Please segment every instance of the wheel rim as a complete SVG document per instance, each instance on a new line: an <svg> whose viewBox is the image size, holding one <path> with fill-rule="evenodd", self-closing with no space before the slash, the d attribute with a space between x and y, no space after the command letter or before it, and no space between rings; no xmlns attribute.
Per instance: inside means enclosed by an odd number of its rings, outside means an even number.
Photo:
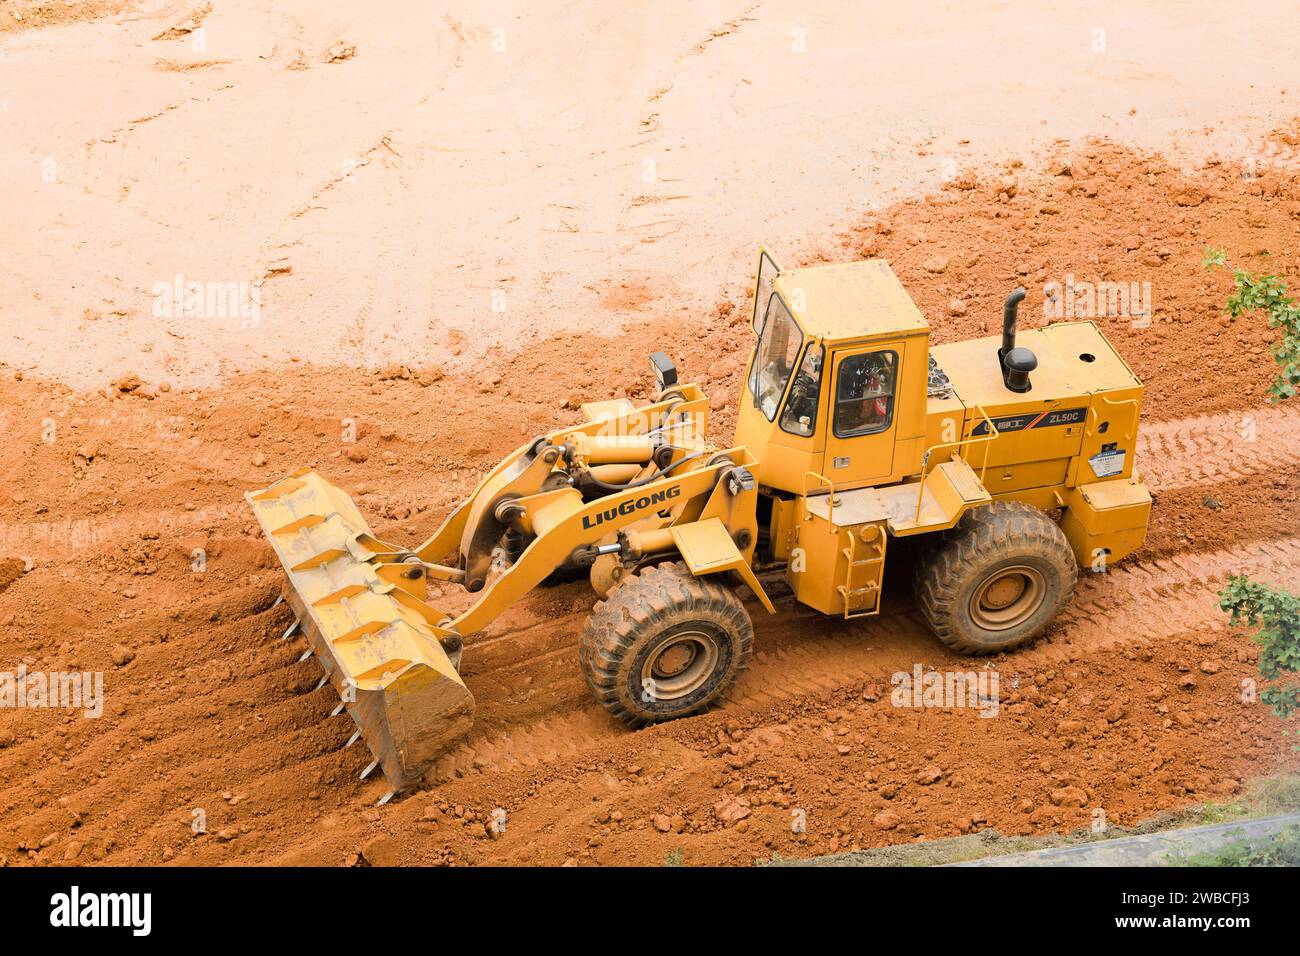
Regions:
<svg viewBox="0 0 1300 956"><path fill-rule="evenodd" d="M655 699L660 701L675 700L688 696L705 684L716 667L721 652L716 638L705 631L693 628L676 632L649 655L642 667L642 687L646 686L646 681L653 681Z"/></svg>
<svg viewBox="0 0 1300 956"><path fill-rule="evenodd" d="M1032 567L1020 565L998 569L987 576L975 589L970 600L970 615L975 624L986 630L1006 630L1022 624L1034 615L1042 605L1046 594L1046 582L1041 572Z"/></svg>

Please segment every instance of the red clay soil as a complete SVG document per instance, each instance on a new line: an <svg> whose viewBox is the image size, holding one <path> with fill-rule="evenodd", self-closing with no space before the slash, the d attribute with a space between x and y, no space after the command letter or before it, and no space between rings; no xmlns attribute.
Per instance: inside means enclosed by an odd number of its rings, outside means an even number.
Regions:
<svg viewBox="0 0 1300 956"><path fill-rule="evenodd" d="M1224 320L1231 275L1201 268L1202 246L1226 247L1233 261L1294 280L1300 178L1275 167L1245 179L1242 170L1214 164L1188 178L1154 157L1101 143L1066 144L1037 169L1009 168L866 218L824 244L819 259L888 258L943 342L993 331L1007 290L1027 286L1026 324L1039 324L1044 284L1064 280L1151 282L1153 321L1100 320L1147 387L1145 469L1158 499L1147 548L1106 575L1083 575L1074 604L1037 646L997 659L1003 705L993 720L968 709L894 708L889 697L892 673L983 666L951 656L921 625L906 590L906 555L891 569L886 613L865 623L822 618L782 593L776 618L754 611L758 654L724 707L704 716L630 733L592 702L577 667L576 638L594 597L582 582L537 592L467 644L463 671L480 713L470 739L436 766L419 792L377 808L383 780L358 781L365 748L342 749L352 723L327 716L336 702L296 640L278 641L290 617L274 604L281 575L241 495L307 463L350 492L383 538L419 540L499 457L534 435L575 419L580 400L649 393L646 352L662 347L715 398L714 438L729 437L749 335L742 280L705 317L657 319L609 341L561 337L481 366L360 369L295 366L234 380L218 391L162 390L131 376L95 394L8 373L0 407L0 669L104 671L106 706L99 720L60 710L7 710L0 725L0 859L7 863L658 864L678 848L685 864L732 864L948 836L989 826L1008 834L1066 831L1104 819L1130 825L1161 811L1234 794L1249 777L1298 767L1281 721L1242 699L1242 681L1256 674L1257 651L1245 633L1227 631L1214 593L1234 570L1292 587L1300 583L1299 412L1268 408L1263 394L1274 373L1263 319ZM1259 425L1254 443L1240 438L1243 421Z"/></svg>

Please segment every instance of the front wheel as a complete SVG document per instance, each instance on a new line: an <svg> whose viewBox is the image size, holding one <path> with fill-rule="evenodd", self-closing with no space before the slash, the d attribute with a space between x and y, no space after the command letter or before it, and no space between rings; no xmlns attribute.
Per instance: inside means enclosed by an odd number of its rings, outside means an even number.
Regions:
<svg viewBox="0 0 1300 956"><path fill-rule="evenodd" d="M1077 577L1077 563L1064 533L1043 511L1019 502L1000 502L975 509L964 516L954 533L918 567L916 582L917 601L932 630L946 645L966 654L986 654L1014 649L1038 637L1070 599Z"/></svg>
<svg viewBox="0 0 1300 956"><path fill-rule="evenodd" d="M749 662L753 640L752 624L742 603L732 590L716 579L694 577L682 562L647 568L611 589L608 599L597 604L583 631L579 656L583 672L597 699L615 716L633 728L698 713L718 701Z"/></svg>

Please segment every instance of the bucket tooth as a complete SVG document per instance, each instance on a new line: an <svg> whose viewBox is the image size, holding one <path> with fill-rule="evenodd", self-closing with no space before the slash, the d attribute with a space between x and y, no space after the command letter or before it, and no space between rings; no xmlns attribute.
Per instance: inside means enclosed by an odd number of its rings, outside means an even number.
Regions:
<svg viewBox="0 0 1300 956"><path fill-rule="evenodd" d="M300 657L298 660L298 664L304 662L310 658L314 654L313 650L309 647Z"/></svg>
<svg viewBox="0 0 1300 956"><path fill-rule="evenodd" d="M346 706L346 702L340 702L334 709L330 714L331 718L337 716L345 710Z"/></svg>
<svg viewBox="0 0 1300 956"><path fill-rule="evenodd" d="M353 584L342 588L313 602L313 607L323 607L338 603L345 598L349 598L354 597L366 591L367 587L362 584Z"/></svg>
<svg viewBox="0 0 1300 956"><path fill-rule="evenodd" d="M374 759L369 772L381 768L392 790L398 793L422 777L435 761L458 745L473 725L474 701L440 640L456 636L444 626L448 615L424 602L422 589L404 590L378 574L403 549L375 539L352 500L311 469L303 469L269 487L245 496L287 574L288 586L284 592L308 645L300 661L314 655L335 688L347 688L346 710L358 726L345 747L364 739Z"/></svg>
<svg viewBox="0 0 1300 956"><path fill-rule="evenodd" d="M307 486L301 479L290 477L281 480L259 493L253 496L254 501L263 501L274 500L296 492Z"/></svg>
<svg viewBox="0 0 1300 956"><path fill-rule="evenodd" d="M343 557L350 556L346 550L335 548L321 552L310 557L289 569L293 571L303 571L315 569Z"/></svg>
<svg viewBox="0 0 1300 956"><path fill-rule="evenodd" d="M314 687L313 692L320 690L328 681L328 676L322 676L318 682Z"/></svg>
<svg viewBox="0 0 1300 956"><path fill-rule="evenodd" d="M296 631L300 624L299 620L295 619L288 627L281 636L280 640L287 640Z"/></svg>
<svg viewBox="0 0 1300 956"><path fill-rule="evenodd" d="M302 530L316 527L324 523L327 519L319 514L309 514L269 531L270 534L278 536L295 534Z"/></svg>
<svg viewBox="0 0 1300 956"><path fill-rule="evenodd" d="M361 736L361 732L358 728L351 736L345 744L344 749L351 747Z"/></svg>
<svg viewBox="0 0 1300 956"><path fill-rule="evenodd" d="M361 772L359 779L363 781L379 766L379 761L377 757Z"/></svg>
<svg viewBox="0 0 1300 956"><path fill-rule="evenodd" d="M396 672L410 665L410 661L399 659L394 659L380 664L368 671L357 676L357 681L383 679L391 676Z"/></svg>
<svg viewBox="0 0 1300 956"><path fill-rule="evenodd" d="M358 641L381 632L396 622L388 621L372 621L356 628L338 637L334 638L332 643L336 645Z"/></svg>
<svg viewBox="0 0 1300 956"><path fill-rule="evenodd" d="M392 800L392 799L396 794L396 790L388 790L377 802L376 806L381 806L385 805Z"/></svg>
<svg viewBox="0 0 1300 956"><path fill-rule="evenodd" d="M273 610L281 605L284 601L284 593L279 593L275 601L272 605L268 610Z"/></svg>

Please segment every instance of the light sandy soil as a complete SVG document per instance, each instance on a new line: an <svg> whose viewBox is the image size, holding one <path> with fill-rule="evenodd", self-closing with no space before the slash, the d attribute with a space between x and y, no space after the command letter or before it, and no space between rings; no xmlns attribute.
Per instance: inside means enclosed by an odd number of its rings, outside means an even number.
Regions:
<svg viewBox="0 0 1300 956"><path fill-rule="evenodd" d="M1182 3L749 2L670 2L620 7L550 2L439 5L383 0L367 3L145 0L114 16L38 30L27 27L85 5L0 2L0 98L5 104L0 190L9 240L0 270L0 353L10 365L80 385L99 385L126 372L176 384L214 384L225 373L298 359L372 368L393 361L479 360L488 351L579 328L611 332L648 318L699 317L721 289L739 290L760 241L790 261L806 255L854 217L995 159L1027 156L1058 139L1103 134L1195 163L1213 151L1235 160L1266 155L1262 135L1292 113L1300 85L1291 5ZM255 329L237 315L155 317L155 285L264 282Z"/></svg>
<svg viewBox="0 0 1300 956"><path fill-rule="evenodd" d="M332 4L92 5L103 17L75 20L85 5L0 2L1 193L11 240L0 268L0 668L104 670L108 703L100 720L54 710L5 711L0 727L0 862L51 863L659 863L679 848L685 863L741 863L975 832L1060 833L1105 818L1124 825L1207 799L1230 799L1250 777L1298 767L1281 722L1241 700L1240 681L1256 673L1258 649L1226 627L1214 594L1233 571L1300 587L1300 410L1266 406L1270 334L1260 319L1223 319L1231 277L1200 267L1204 243L1294 283L1300 212L1292 16L1282 4L1259 4L1252 15L1197 3L1091 4L682 4L591 15L575 4L433 15L417 4ZM480 709L472 736L433 769L419 793L377 809L383 781L358 782L365 749L342 749L351 727L285 630L275 559L243 505L242 492L308 463L351 492L381 537L417 541L520 440L573 421L580 400L649 392L645 353L662 347L715 399L714 437L729 438L747 348L745 288L756 244L767 239L789 264L879 256L892 262L943 342L988 332L1009 287L1027 285L1031 325L1053 280L1151 282L1151 322L1105 321L1105 330L1148 386L1139 463L1158 498L1147 547L1107 575L1084 575L1075 601L1040 645L993 661L1005 683L1001 717L889 706L889 675L900 669L964 666L923 630L907 592L907 549L891 564L885 614L866 623L825 620L782 595L778 617L755 613L758 655L721 710L631 734L593 703L577 668L576 638L594 597L582 583L539 591L466 645L464 673ZM200 282L265 282L256 328L228 316L154 317L153 285L177 275ZM483 829L500 807L509 823L497 840Z"/></svg>

